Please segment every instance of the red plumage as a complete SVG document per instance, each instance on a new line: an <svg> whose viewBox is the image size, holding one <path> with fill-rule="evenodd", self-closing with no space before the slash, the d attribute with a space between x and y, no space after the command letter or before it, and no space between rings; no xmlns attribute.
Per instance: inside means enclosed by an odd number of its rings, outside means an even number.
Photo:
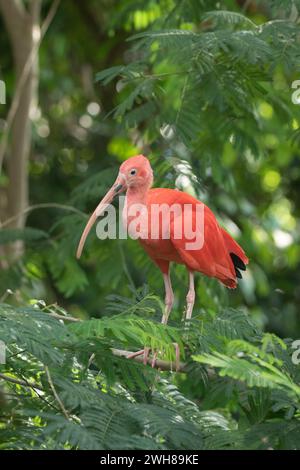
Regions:
<svg viewBox="0 0 300 470"><path fill-rule="evenodd" d="M238 244L218 223L213 213L207 206L188 194L177 190L162 188L157 188L148 190L146 202L149 215L152 204L164 203L170 206L177 204L183 205L190 204L194 207L200 205L204 205L204 245L198 250L187 250L185 247L186 243L190 241L183 237L178 240L174 238L174 225L177 221L171 216L171 222L170 239L146 240L140 239L140 243L151 258L159 267L163 273L167 273L169 268L169 262L174 262L186 265L189 270L200 272L207 276L216 278L228 287L235 288L237 284L237 278L234 264L229 253L233 253L240 258L245 265L248 264L248 259L243 250Z"/></svg>
<svg viewBox="0 0 300 470"><path fill-rule="evenodd" d="M126 198L123 213L123 221L130 235L132 231L132 225L143 227L138 237L140 243L151 258L155 262L162 272L165 286L165 310L161 323L166 323L174 301L169 269L170 262L185 264L189 273L189 288L186 298L186 307L185 314L187 321L191 318L195 299L194 278L195 271L217 279L228 288L235 288L237 284L237 279L242 277L241 272L245 270L248 263L248 259L242 248L238 244L218 223L212 211L204 204L186 193L177 190L161 188L151 189L153 178L152 170L148 159L142 155L138 155L129 159L122 164L117 178L114 184L96 208L89 220L81 237L76 256L80 257L86 238L92 226L96 220L105 210L117 194L126 191ZM184 212L184 208L189 207L189 220L179 216L177 212L173 212L174 205ZM157 206L166 206L166 212L160 214L158 218L154 218L151 210ZM139 213L131 210L137 205L146 210L139 219ZM193 250L190 245L198 236L201 242ZM149 350L145 350L133 354L132 357L143 352L146 361ZM177 364L179 360L179 350L176 344L176 350ZM157 230L157 236L153 236L152 226ZM189 232L185 230L190 222ZM194 239L189 236L194 233Z"/></svg>

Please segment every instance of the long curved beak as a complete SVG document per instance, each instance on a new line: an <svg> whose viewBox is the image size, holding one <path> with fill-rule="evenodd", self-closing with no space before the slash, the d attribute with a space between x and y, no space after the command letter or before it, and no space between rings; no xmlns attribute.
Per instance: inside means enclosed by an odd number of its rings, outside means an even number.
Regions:
<svg viewBox="0 0 300 470"><path fill-rule="evenodd" d="M92 214L86 225L81 237L77 250L76 256L78 260L81 256L86 239L89 233L97 218L102 215L105 210L109 204L113 201L114 197L126 190L126 186L124 176L119 174L114 184L113 185L100 202Z"/></svg>

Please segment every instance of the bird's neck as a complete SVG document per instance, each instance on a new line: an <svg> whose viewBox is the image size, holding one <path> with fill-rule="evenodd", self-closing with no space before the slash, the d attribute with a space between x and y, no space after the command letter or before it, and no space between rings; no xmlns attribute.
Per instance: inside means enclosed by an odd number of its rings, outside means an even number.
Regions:
<svg viewBox="0 0 300 470"><path fill-rule="evenodd" d="M128 206L134 203L135 204L146 204L149 189L146 185L145 187L129 187L126 193L126 198L127 206Z"/></svg>
<svg viewBox="0 0 300 470"><path fill-rule="evenodd" d="M122 213L123 225L127 229L129 234L135 237L136 233L135 228L133 228L133 232L131 232L130 225L134 220L142 215L147 205L147 199L149 188L148 186L144 187L129 187L126 193L125 204ZM144 212L143 219L145 216Z"/></svg>

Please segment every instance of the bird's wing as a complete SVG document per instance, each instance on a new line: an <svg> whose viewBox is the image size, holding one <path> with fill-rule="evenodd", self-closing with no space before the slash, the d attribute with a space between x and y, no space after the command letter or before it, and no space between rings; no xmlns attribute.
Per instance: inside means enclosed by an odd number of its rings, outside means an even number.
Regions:
<svg viewBox="0 0 300 470"><path fill-rule="evenodd" d="M175 217L171 225L171 241L182 259L189 269L201 272L208 276L217 278L228 287L236 287L236 276L234 266L223 236L222 230L211 210L201 202L197 201L197 204L192 205L192 213L193 221L192 232L188 233L185 229L185 218ZM178 238L180 230L180 225L182 229L182 237ZM194 237L190 238L193 232L194 230ZM197 209L200 215L202 211L202 216L197 214Z"/></svg>
<svg viewBox="0 0 300 470"><path fill-rule="evenodd" d="M170 232L171 242L182 261L189 269L201 272L206 275L217 278L228 287L234 288L237 284L237 277L235 263L232 257L232 253L238 257L246 266L248 259L242 249L228 233L224 229L220 227L212 211L204 204L186 193L176 190L164 188L154 188L149 191L149 204L158 203L179 204L183 207L187 205L191 206L193 213L193 220L196 221L197 206L203 210L203 225L199 229L197 236L203 239L203 245L197 249L190 249L189 244L194 242L196 238L190 239L186 236L183 224L183 219L179 217L174 217L171 219ZM178 230L181 224L182 234L178 239Z"/></svg>

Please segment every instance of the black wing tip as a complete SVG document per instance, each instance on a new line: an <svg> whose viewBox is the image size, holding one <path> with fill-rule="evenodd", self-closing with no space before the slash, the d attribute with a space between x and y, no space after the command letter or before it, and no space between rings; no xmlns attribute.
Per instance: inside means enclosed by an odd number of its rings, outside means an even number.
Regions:
<svg viewBox="0 0 300 470"><path fill-rule="evenodd" d="M231 251L230 256L235 267L236 268L240 270L244 271L246 270L246 266L245 264L239 256L232 252Z"/></svg>
<svg viewBox="0 0 300 470"><path fill-rule="evenodd" d="M242 279L242 274L239 270L244 271L246 270L246 266L245 264L239 256L232 252L231 251L230 256L234 265L236 277L239 279Z"/></svg>
<svg viewBox="0 0 300 470"><path fill-rule="evenodd" d="M235 267L235 271L236 275L237 278L242 279L242 275L238 268Z"/></svg>

